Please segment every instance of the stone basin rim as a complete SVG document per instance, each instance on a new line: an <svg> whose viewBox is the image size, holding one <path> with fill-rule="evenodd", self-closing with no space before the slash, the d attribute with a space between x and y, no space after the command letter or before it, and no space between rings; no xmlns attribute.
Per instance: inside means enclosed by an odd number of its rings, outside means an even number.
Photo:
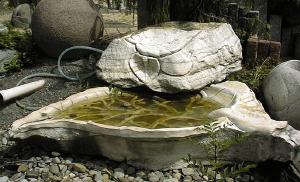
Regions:
<svg viewBox="0 0 300 182"><path fill-rule="evenodd" d="M75 104L83 102L88 100L105 96L108 96L110 92L108 87L99 87L97 88L92 88L69 97L64 100L51 104L39 110L33 112L27 116L14 122L12 125L13 136L18 135L18 133L22 133L31 130L43 128L62 128L72 130L77 130L90 132L93 135L101 134L124 137L133 138L178 138L190 136L194 136L206 133L203 129L204 125L192 126L193 127L170 128L162 128L154 129L130 126L115 126L102 124L91 121L86 121L70 119L52 119L48 117ZM226 118L221 117L216 119L213 123L224 126L230 126L238 130L240 130L237 127L235 128L232 122ZM223 106L228 108L234 106L236 103L236 95L233 101L230 106ZM72 105L69 104L72 99L78 97L76 98L83 97L84 100L71 101ZM209 97L205 96L204 99L213 100L211 101L218 102L213 99ZM205 91L201 90L201 95L205 94ZM230 90L226 90L229 94L233 94ZM67 105L68 103L69 106L63 108L63 105ZM224 104L217 102L222 105Z"/></svg>

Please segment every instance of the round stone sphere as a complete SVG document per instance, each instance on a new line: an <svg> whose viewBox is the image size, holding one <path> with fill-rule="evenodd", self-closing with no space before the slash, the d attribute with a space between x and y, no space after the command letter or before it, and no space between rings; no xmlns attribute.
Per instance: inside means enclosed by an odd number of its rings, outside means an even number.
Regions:
<svg viewBox="0 0 300 182"><path fill-rule="evenodd" d="M300 130L300 61L296 60L292 60L283 63L279 65L271 71L264 81L263 86L264 98L268 108L271 116L275 119L288 121L290 125L299 130Z"/></svg>
<svg viewBox="0 0 300 182"><path fill-rule="evenodd" d="M49 57L57 58L61 52L70 47L77 45L81 45L90 46L103 35L103 31L104 29L102 16L95 4L90 0L43 0L38 3L32 17L32 32L33 38L40 49ZM76 58L87 52L74 50L67 54L65 58Z"/></svg>

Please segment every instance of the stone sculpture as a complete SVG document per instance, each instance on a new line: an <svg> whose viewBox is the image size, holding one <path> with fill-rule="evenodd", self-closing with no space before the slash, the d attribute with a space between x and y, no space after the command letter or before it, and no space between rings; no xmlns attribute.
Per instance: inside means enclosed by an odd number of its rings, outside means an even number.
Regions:
<svg viewBox="0 0 300 182"><path fill-rule="evenodd" d="M146 86L155 91L161 92L172 93L197 90L203 88L209 84L219 82L225 79L228 74L241 69L242 49L239 38L236 35L229 24L215 23L206 24L200 23L179 23L173 22L158 27L154 27L140 31L112 41L97 64L99 78L104 80L112 84L127 88L141 86Z"/></svg>
<svg viewBox="0 0 300 182"><path fill-rule="evenodd" d="M91 0L43 0L37 5L32 18L32 32L34 40L44 53L51 57L58 57L62 51L63 51L67 48L77 45L84 45L89 46L96 40L103 35L103 24L102 17L98 9ZM65 57L74 58L87 52L75 51L77 52L71 52Z"/></svg>
<svg viewBox="0 0 300 182"><path fill-rule="evenodd" d="M120 127L100 124L90 121L84 121L69 119L55 119L55 114L72 106L89 100L107 96L110 92L108 88L93 88L81 93L76 94L64 100L50 105L32 113L26 117L14 122L12 126L12 136L16 139L26 139L39 136L38 140L38 144L44 144L50 150L61 150L69 152L75 152L87 154L100 154L113 160L120 161L126 160L129 164L139 167L151 169L160 169L166 167L183 158L191 154L193 158L207 159L209 154L198 142L202 140L206 140L207 133L202 126L177 128L172 128L150 129L137 127L125 126ZM284 121L278 121L272 120L264 110L260 102L255 98L255 94L243 83L232 81L228 81L205 88L200 92L205 99L210 99L223 105L223 108L213 111L209 116L215 119L217 125L224 129L224 136L230 136L232 133L245 134L249 135L246 139L235 145L222 155L225 159L231 160L250 161L256 162L263 161L270 159L281 161L299 161L300 131L295 130ZM198 140L191 142L191 137Z"/></svg>
<svg viewBox="0 0 300 182"><path fill-rule="evenodd" d="M264 81L263 88L264 94L264 98L268 107L271 116L272 116L276 119L289 121L290 125L291 125L300 131L300 113L299 115L300 107L300 93L299 95L300 87L300 60L292 60L283 63L279 65L271 71Z"/></svg>

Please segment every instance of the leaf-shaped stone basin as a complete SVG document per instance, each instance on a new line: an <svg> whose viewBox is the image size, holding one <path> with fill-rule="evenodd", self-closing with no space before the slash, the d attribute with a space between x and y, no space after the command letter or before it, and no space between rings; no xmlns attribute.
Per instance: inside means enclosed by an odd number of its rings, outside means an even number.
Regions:
<svg viewBox="0 0 300 182"><path fill-rule="evenodd" d="M88 154L96 154L104 156L117 161L126 161L134 166L152 169L160 169L169 166L189 154L196 158L207 158L209 155L205 148L196 142L207 140L207 133L203 126L151 129L129 126L120 126L122 127L101 124L90 121L84 121L69 119L53 119L56 114L71 107L73 105L106 96L111 93L108 88L94 88L72 96L64 100L53 104L34 112L22 119L15 121L12 126L12 136L16 139L31 139L41 145L45 145L49 150L58 149L68 152L74 152ZM239 133L246 133L250 136L243 142L233 146L222 155L225 159L248 161L261 161L269 159L273 159L283 161L298 160L298 149L300 132L289 126L286 121L278 121L272 120L264 110L262 106L256 99L253 92L244 84L239 82L223 82L206 88L200 92L204 98L209 99L222 105L223 107L210 113L209 117L216 120L211 126L217 126L224 131L224 136Z"/></svg>

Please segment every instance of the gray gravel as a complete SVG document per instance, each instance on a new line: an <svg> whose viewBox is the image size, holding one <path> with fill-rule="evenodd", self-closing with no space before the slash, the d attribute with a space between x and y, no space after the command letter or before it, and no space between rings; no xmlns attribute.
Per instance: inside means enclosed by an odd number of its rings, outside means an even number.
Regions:
<svg viewBox="0 0 300 182"><path fill-rule="evenodd" d="M88 87L104 86L103 82L98 80L94 77L83 83L75 82L70 82L63 79L51 78L46 78L46 84L43 89L40 90L21 100L25 104L31 106L45 106L51 103L56 102L65 98L71 95L79 92L84 90ZM2 90L14 87L22 78L31 74L43 72L49 73L53 71L57 73L56 67L57 61L52 59L46 58L42 58L37 61L36 65L29 68L26 68L19 72L8 75L4 77L0 77L0 90ZM29 114L32 111L26 111L16 105L14 101L0 105L0 129L7 129L12 122L25 116ZM68 66L66 72L71 75L76 75L79 71L79 73L84 71L91 72L86 68L78 67L84 62L82 60L73 62L71 63L79 66ZM38 80L43 78L34 78L27 81L28 82Z"/></svg>

